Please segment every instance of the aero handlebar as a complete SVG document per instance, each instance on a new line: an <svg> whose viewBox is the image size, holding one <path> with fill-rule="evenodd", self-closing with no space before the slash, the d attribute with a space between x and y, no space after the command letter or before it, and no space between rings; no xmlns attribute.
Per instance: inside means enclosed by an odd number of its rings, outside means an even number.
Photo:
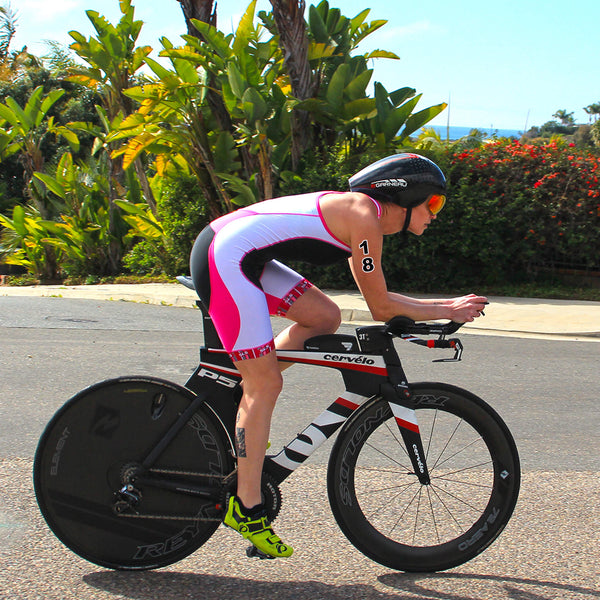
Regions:
<svg viewBox="0 0 600 600"><path fill-rule="evenodd" d="M438 335L444 337L456 332L464 323L451 322L445 323L416 323L411 319L401 316L396 316L386 323L386 332L399 337L405 334L420 335Z"/></svg>

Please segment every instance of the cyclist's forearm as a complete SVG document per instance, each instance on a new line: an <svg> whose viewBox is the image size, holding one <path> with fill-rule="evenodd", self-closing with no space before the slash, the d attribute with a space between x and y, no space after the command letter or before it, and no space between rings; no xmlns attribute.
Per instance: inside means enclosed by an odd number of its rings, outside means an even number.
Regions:
<svg viewBox="0 0 600 600"><path fill-rule="evenodd" d="M401 305L402 309L399 314L406 316L416 321L443 319L451 319L452 315L448 305L442 300L437 300L429 299L425 300L408 298L399 300L397 297L396 302Z"/></svg>
<svg viewBox="0 0 600 600"><path fill-rule="evenodd" d="M447 299L418 299L391 292L373 298L369 307L376 320L386 321L397 315L405 316L417 321L444 319L448 319L460 322L470 322L481 315L487 303L487 297L472 294L460 297Z"/></svg>
<svg viewBox="0 0 600 600"><path fill-rule="evenodd" d="M369 307L375 320L386 321L398 315L405 316L416 321L432 320L439 319L451 319L451 311L446 300L434 299L417 299L391 292L388 292L386 299L379 299L375 305Z"/></svg>
<svg viewBox="0 0 600 600"><path fill-rule="evenodd" d="M450 303L450 299L441 299L437 298L425 299L419 299L407 296L393 292L389 292L389 295L394 299L403 302L407 302L412 304L427 305L433 305L446 306Z"/></svg>

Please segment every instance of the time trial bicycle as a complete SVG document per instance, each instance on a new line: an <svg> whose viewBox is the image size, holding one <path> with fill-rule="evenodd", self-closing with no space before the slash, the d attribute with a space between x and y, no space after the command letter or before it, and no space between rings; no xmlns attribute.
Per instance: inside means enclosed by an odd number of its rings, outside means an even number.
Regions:
<svg viewBox="0 0 600 600"><path fill-rule="evenodd" d="M270 521L276 518L281 506L280 485L324 442L340 430L331 450L327 471L327 489L332 512L341 530L357 549L382 565L402 571L429 572L452 568L477 556L497 538L511 517L519 494L520 472L518 452L511 433L496 411L473 393L446 383L409 383L394 344L395 337L430 348L449 348L455 355L442 360L460 361L463 347L458 338L447 339L461 324L419 323L398 316L385 324L358 327L355 335L333 334L308 339L303 350L276 352L282 361L336 369L341 373L345 389L319 416L278 452L265 457L262 490ZM39 508L52 531L71 550L91 562L109 568L130 570L159 568L183 559L204 544L221 524L228 497L236 487L235 418L241 394L240 376L221 344L210 318L199 301L203 316L204 345L200 350L200 363L184 387L155 377L118 377L82 390L57 411L41 436L34 460L34 485ZM260 555L253 546L248 555ZM190 288L190 278L180 278Z"/></svg>

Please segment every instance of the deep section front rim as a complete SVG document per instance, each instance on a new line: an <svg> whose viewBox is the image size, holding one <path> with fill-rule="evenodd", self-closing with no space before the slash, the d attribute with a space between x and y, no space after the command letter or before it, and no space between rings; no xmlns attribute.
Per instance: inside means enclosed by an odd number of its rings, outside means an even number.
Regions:
<svg viewBox="0 0 600 600"><path fill-rule="evenodd" d="M328 477L329 494L333 512L343 532L358 549L381 564L400 570L421 572L443 570L466 562L484 550L499 535L511 516L518 496L520 477L519 459L514 441L506 426L494 410L473 394L447 384L417 384L412 387L425 455L431 478L430 485L421 485L413 471L406 449L387 403L380 398L374 399L355 415L341 434L332 453Z"/></svg>

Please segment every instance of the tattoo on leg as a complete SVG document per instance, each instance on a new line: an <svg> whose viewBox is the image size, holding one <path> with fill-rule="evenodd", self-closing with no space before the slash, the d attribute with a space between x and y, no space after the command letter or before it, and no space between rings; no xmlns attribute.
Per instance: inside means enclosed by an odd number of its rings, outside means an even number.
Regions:
<svg viewBox="0 0 600 600"><path fill-rule="evenodd" d="M247 457L246 448L245 433L245 429L237 427L236 430L236 439L235 439L238 456L243 458Z"/></svg>

